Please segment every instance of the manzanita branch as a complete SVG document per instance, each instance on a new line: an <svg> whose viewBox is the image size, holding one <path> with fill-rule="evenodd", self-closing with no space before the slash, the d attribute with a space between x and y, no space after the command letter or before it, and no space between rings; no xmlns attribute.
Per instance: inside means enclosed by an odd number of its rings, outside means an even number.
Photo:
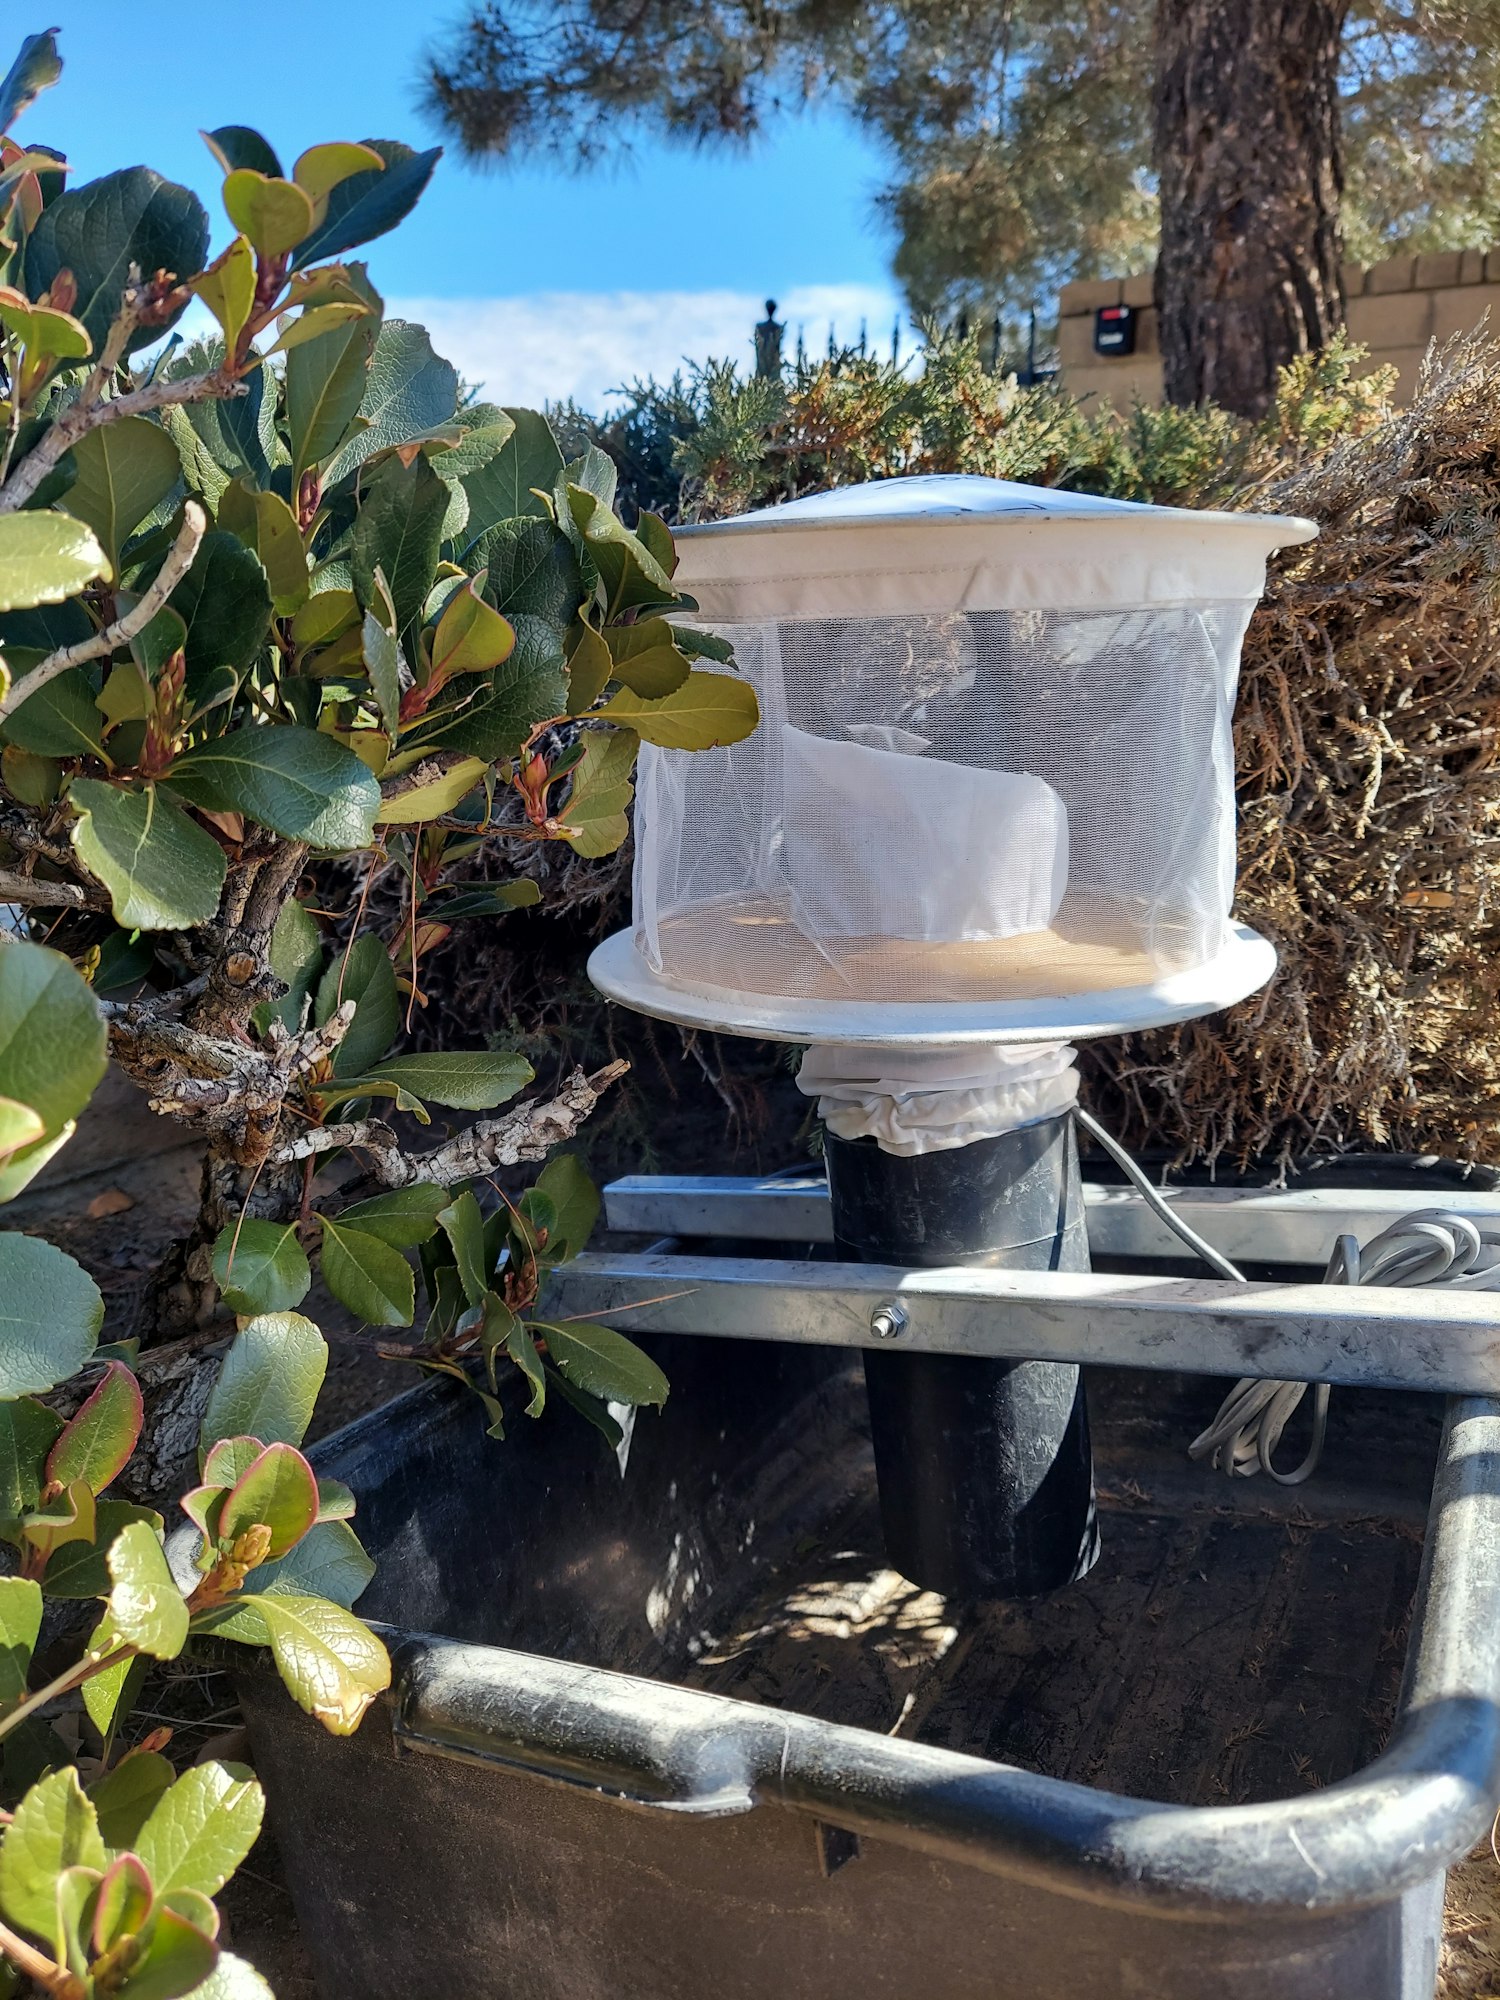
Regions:
<svg viewBox="0 0 1500 2000"><path fill-rule="evenodd" d="M88 433L106 423L175 406L230 397L244 392L242 385L219 369L210 373L174 379L158 378L113 397L91 403L82 399L58 418L21 462L0 491L0 515L21 508L67 451Z"/></svg>
<svg viewBox="0 0 1500 2000"><path fill-rule="evenodd" d="M492 1173L498 1168L544 1159L554 1146L574 1136L607 1088L629 1070L629 1063L617 1060L590 1076L576 1068L555 1098L522 1104L498 1119L480 1121L438 1149L414 1155L402 1151L391 1128L376 1119L319 1128L299 1136L272 1155L275 1161L288 1163L337 1148L357 1148L369 1155L371 1180L393 1189L423 1181L449 1186Z"/></svg>
<svg viewBox="0 0 1500 2000"><path fill-rule="evenodd" d="M81 1980L24 1940L0 1922L0 1952L41 1989L58 2000L82 2000L85 1989Z"/></svg>
<svg viewBox="0 0 1500 2000"><path fill-rule="evenodd" d="M0 869L0 902L24 907L102 910L110 907L108 896L103 889L78 883L46 880L12 870Z"/></svg>
<svg viewBox="0 0 1500 2000"><path fill-rule="evenodd" d="M131 640L147 626L191 568L207 529L207 516L198 501L188 500L184 505L182 527L158 574L133 607L90 638L52 652L11 689L0 702L0 721L54 679L75 666L105 656Z"/></svg>

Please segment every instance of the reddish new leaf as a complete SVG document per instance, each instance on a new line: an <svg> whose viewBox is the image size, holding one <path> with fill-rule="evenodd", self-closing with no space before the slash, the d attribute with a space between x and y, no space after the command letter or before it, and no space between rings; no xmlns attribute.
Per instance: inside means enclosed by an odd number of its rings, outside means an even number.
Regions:
<svg viewBox="0 0 1500 2000"><path fill-rule="evenodd" d="M254 1525L265 1525L272 1535L266 1558L271 1561L287 1553L316 1522L319 1505L316 1479L306 1458L290 1444L279 1443L268 1446L243 1474L225 1500L218 1522L219 1541L232 1543Z"/></svg>
<svg viewBox="0 0 1500 2000"><path fill-rule="evenodd" d="M96 1496L103 1492L126 1466L139 1437L143 1420L143 1402L139 1385L131 1371L119 1361L110 1362L103 1378L59 1434L45 1462L46 1482L68 1487L82 1480Z"/></svg>

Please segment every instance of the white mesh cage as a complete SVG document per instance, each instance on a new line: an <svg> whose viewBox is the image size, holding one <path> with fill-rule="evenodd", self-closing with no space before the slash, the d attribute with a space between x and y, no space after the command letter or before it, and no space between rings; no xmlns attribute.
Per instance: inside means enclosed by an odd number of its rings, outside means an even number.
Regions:
<svg viewBox="0 0 1500 2000"><path fill-rule="evenodd" d="M636 810L635 943L654 973L681 984L795 998L925 1002L1047 998L1140 985L1213 959L1224 941L1235 875L1231 718L1241 641L1263 574L1266 534L1240 564L1188 562L1159 526L1167 511L1091 502L1111 516L1154 516L1143 553L1084 519L1097 559L1052 537L1017 549L1015 532L951 554L954 538L929 532L901 543L927 562L903 571L891 537L762 535L695 549L687 582L758 695L762 721L753 736L730 747L690 754L643 748ZM943 480L862 489L887 505L898 487L1018 489L987 481ZM772 614L725 620L722 608Z"/></svg>

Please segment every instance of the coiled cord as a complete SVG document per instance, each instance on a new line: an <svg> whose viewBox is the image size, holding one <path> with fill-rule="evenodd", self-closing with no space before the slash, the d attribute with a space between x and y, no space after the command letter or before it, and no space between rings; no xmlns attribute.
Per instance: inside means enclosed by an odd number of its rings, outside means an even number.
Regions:
<svg viewBox="0 0 1500 2000"><path fill-rule="evenodd" d="M1189 1455L1234 1478L1263 1472L1280 1485L1297 1485L1309 1478L1319 1462L1325 1438L1330 1395L1330 1385L1242 1378L1224 1401L1212 1423L1189 1445ZM1500 1291L1500 1228L1486 1228L1451 1209L1435 1208L1415 1211L1392 1224L1362 1248L1352 1233L1338 1236L1323 1279L1328 1283ZM1115 1161L1160 1220L1220 1276L1244 1283L1243 1273L1177 1215L1134 1160L1088 1112L1077 1109L1078 1121ZM1313 1433L1307 1454L1293 1470L1279 1472L1272 1459L1283 1434L1310 1387L1313 1391Z"/></svg>

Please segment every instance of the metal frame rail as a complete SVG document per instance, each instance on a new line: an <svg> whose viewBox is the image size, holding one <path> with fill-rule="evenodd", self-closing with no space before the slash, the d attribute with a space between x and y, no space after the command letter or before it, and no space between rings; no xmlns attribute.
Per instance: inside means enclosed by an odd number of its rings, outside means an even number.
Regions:
<svg viewBox="0 0 1500 2000"><path fill-rule="evenodd" d="M918 1270L773 1257L704 1255L659 1245L645 1252L589 1252L554 1274L543 1304L548 1315L622 1320L631 1330L877 1349L895 1340L907 1351L1114 1364L1128 1367L1462 1394L1500 1395L1500 1294L1272 1282L1246 1283L1128 1273L1035 1273L962 1267ZM723 1236L811 1247L829 1239L826 1189L815 1181L669 1180L634 1177L605 1191L610 1227L677 1236ZM1409 1192L1182 1190L1175 1197L1194 1227L1229 1253L1286 1264L1320 1262L1344 1229L1366 1237L1421 1203ZM1132 1191L1090 1189L1087 1220L1094 1254L1154 1257L1182 1250ZM1442 1205L1500 1223L1500 1194L1446 1197Z"/></svg>

